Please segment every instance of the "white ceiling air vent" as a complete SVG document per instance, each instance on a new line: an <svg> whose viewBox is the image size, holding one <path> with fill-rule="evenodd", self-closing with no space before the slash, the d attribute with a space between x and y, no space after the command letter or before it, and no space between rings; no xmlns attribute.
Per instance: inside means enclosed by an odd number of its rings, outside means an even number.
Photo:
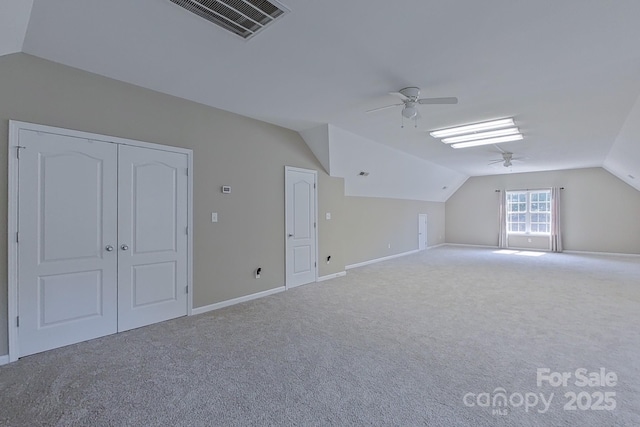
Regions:
<svg viewBox="0 0 640 427"><path fill-rule="evenodd" d="M257 0L170 0L170 1L199 16L245 39L249 39L264 28L289 11L286 7L275 1Z"/></svg>

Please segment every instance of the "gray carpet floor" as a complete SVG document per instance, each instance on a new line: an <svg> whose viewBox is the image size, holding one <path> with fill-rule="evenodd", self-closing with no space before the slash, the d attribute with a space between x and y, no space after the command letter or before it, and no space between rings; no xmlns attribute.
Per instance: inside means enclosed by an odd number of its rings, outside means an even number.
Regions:
<svg viewBox="0 0 640 427"><path fill-rule="evenodd" d="M440 247L421 253L352 270L344 277L304 287L197 316L187 317L31 356L0 368L0 426L269 426L640 426L640 258L548 253L539 257L499 254L485 248ZM590 373L602 368L618 377L603 386L580 386L574 371L583 368ZM572 374L566 385L536 384L539 368ZM503 391L508 398L505 404L492 398ZM539 394L549 403L545 411Z"/></svg>

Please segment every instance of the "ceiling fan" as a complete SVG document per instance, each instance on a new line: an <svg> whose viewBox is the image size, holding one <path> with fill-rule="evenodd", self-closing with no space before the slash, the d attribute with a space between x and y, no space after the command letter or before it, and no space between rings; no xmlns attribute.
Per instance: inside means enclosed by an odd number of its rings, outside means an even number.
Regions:
<svg viewBox="0 0 640 427"><path fill-rule="evenodd" d="M502 159L496 159L489 162L488 165L492 165L500 163L503 163L504 168L505 167L511 167L513 161L519 161L525 158L521 157L513 157L513 153L509 152L502 152Z"/></svg>
<svg viewBox="0 0 640 427"><path fill-rule="evenodd" d="M416 120L421 117L417 107L419 105L432 104L457 104L459 100L455 97L427 98L420 98L420 89L417 87L408 87L402 89L398 92L391 92L390 94L398 97L402 102L368 110L367 113L378 111L394 107L403 106L401 113L403 118Z"/></svg>

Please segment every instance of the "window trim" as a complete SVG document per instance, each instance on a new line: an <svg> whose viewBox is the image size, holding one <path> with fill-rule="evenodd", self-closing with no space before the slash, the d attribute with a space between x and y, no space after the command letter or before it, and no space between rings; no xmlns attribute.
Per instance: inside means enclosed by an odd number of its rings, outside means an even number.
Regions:
<svg viewBox="0 0 640 427"><path fill-rule="evenodd" d="M505 190L505 208L506 212L505 219L506 223L505 226L507 235L525 236L544 237L549 237L551 234L551 226L553 221L552 212L551 188L541 188L537 189L523 189ZM546 193L549 199L542 203L548 203L549 207L548 211L542 213L549 213L549 221L545 223L550 227L548 232L531 231L531 217L533 213L531 211L531 193ZM510 212L509 207L511 205L524 202L519 201L515 202L509 202L509 194L526 194L526 212ZM525 213L525 231L510 231L510 226L509 215L514 213L519 214ZM536 224L546 224L543 222L536 222Z"/></svg>

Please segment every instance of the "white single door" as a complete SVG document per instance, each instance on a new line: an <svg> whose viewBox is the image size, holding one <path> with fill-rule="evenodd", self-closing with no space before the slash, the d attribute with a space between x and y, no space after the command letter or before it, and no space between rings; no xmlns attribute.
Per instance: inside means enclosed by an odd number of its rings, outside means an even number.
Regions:
<svg viewBox="0 0 640 427"><path fill-rule="evenodd" d="M19 355L23 356L117 332L117 241L117 146L113 144L23 129L19 135L20 146L18 205L18 300L19 326L18 331Z"/></svg>
<svg viewBox="0 0 640 427"><path fill-rule="evenodd" d="M188 158L186 154L122 145L119 152L118 237L118 330L122 331L186 315L187 311L187 224L187 207L188 187L187 176Z"/></svg>
<svg viewBox="0 0 640 427"><path fill-rule="evenodd" d="M289 288L316 281L316 178L316 171L293 168L286 168L285 184L286 210L286 287Z"/></svg>
<svg viewBox="0 0 640 427"><path fill-rule="evenodd" d="M427 214L419 214L418 230L418 234L419 250L425 250L427 246Z"/></svg>

